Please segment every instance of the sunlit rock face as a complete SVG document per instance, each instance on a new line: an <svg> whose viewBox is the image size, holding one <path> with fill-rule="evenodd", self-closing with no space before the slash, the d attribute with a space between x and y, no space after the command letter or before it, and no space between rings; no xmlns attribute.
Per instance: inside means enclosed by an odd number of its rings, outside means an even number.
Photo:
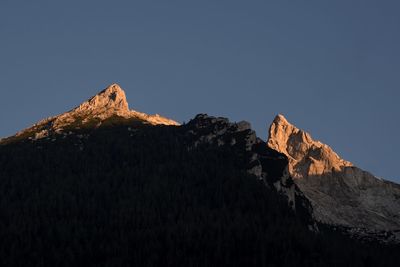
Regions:
<svg viewBox="0 0 400 267"><path fill-rule="evenodd" d="M72 111L79 112L84 112L105 113L109 113L116 112L127 113L129 112L129 108L125 93L118 84L113 84L108 87L87 101L83 103Z"/></svg>
<svg viewBox="0 0 400 267"><path fill-rule="evenodd" d="M53 117L47 118L35 124L31 127L19 132L15 136L8 138L2 140L5 141L18 138L39 139L46 137L54 133L59 133L84 128L96 128L108 123L115 123L122 122L126 123L133 122L151 125L180 125L176 121L163 117L157 114L150 115L133 110L130 111L124 90L117 84L112 84L97 94L70 111Z"/></svg>
<svg viewBox="0 0 400 267"><path fill-rule="evenodd" d="M320 175L331 172L339 171L344 167L352 166L352 163L349 162L342 159L328 146L318 141L314 141L308 133L297 128L288 122L283 115L277 115L270 128L269 133L268 146L287 155L290 163L289 168L290 172L294 178L302 178L313 175Z"/></svg>
<svg viewBox="0 0 400 267"><path fill-rule="evenodd" d="M133 110L130 110L125 93L118 84L113 84L108 87L99 93L83 103L71 111L61 115L59 119L64 117L77 116L86 117L86 120L96 118L103 120L113 116L117 116L128 119L132 118L136 118L152 125L156 125L160 124L165 125L180 125L176 121L163 117L157 114L153 115L150 115Z"/></svg>
<svg viewBox="0 0 400 267"><path fill-rule="evenodd" d="M374 177L373 175L354 166L349 162L340 158L330 147L318 141L313 140L309 134L289 123L282 115L278 115L274 120L269 130L268 146L286 155L289 160L289 171L295 182L311 202L315 218L319 221L330 224L374 230L396 231L400 229L400 185Z"/></svg>

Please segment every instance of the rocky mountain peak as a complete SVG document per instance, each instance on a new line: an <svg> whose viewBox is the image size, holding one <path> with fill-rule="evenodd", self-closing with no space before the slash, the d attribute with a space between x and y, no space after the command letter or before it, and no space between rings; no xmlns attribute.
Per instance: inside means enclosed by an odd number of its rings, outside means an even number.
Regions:
<svg viewBox="0 0 400 267"><path fill-rule="evenodd" d="M86 111L98 111L100 112L108 110L129 111L129 107L124 90L117 84L112 84L102 91L88 100L83 103L73 110L76 111L82 112Z"/></svg>
<svg viewBox="0 0 400 267"><path fill-rule="evenodd" d="M361 236L375 235L378 231L393 231L389 236L400 241L400 235L393 233L400 233L400 186L396 184L375 177L371 174L356 167L351 163L342 159L327 145L313 139L311 135L293 125L282 115L277 115L270 127L267 146L286 155L289 161L289 172L295 183L311 203L313 210L313 215L316 220L327 224L347 227Z"/></svg>
<svg viewBox="0 0 400 267"><path fill-rule="evenodd" d="M275 118L269 130L268 146L286 155L289 159L290 164L289 168L290 172L294 178L304 178L313 175L319 175L336 171L340 171L344 167L353 165L351 163L342 159L328 146L318 141L313 140L310 134L300 129L288 122L288 121L284 116L279 114Z"/></svg>
<svg viewBox="0 0 400 267"><path fill-rule="evenodd" d="M79 130L85 128L97 128L103 125L116 124L141 125L180 125L176 121L166 118L157 114L151 115L133 110L130 110L124 90L117 84L112 84L75 108L69 111L56 116L47 118L40 121L32 126L17 133L15 135L1 140L1 142L9 142L22 139L35 140L44 138L54 134L59 134L69 132L73 130Z"/></svg>

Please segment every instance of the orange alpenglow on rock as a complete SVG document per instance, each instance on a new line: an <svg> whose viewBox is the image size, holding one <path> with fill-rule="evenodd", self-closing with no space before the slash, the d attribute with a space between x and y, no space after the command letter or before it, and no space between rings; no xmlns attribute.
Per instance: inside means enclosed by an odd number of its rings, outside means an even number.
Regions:
<svg viewBox="0 0 400 267"><path fill-rule="evenodd" d="M273 149L285 154L289 160L289 169L294 179L303 178L313 175L321 175L325 173L330 173L335 171L339 171L344 167L354 166L353 164L340 158L330 147L318 141L314 141L308 133L300 129L289 123L283 115L277 115L270 128L269 133L268 146Z"/></svg>
<svg viewBox="0 0 400 267"><path fill-rule="evenodd" d="M368 172L356 167L351 163L342 159L328 146L318 141L313 140L309 134L289 123L283 115L277 115L269 129L268 146L286 155L289 161L289 172L300 189L311 202L313 209L313 215L318 221L334 225L340 225L355 228L361 228L379 231L400 230L400 185L376 177ZM400 231L397 237L400 241Z"/></svg>
<svg viewBox="0 0 400 267"><path fill-rule="evenodd" d="M124 90L117 84L113 84L108 87L87 101L83 103L71 111L61 115L62 116L80 115L87 116L90 118L98 118L102 120L116 115L127 119L132 118L136 118L148 123L152 125L179 125L179 123L175 121L161 116L157 114L153 115L150 115L133 110L130 110L129 107Z"/></svg>
<svg viewBox="0 0 400 267"><path fill-rule="evenodd" d="M65 113L42 120L30 127L17 133L16 135L2 140L7 141L14 139L28 138L29 139L40 139L48 136L53 133L60 133L74 129L89 128L98 128L109 120L116 119L125 121L127 123L134 121L150 125L180 125L176 121L163 117L157 114L151 115L128 109L129 107L124 90L117 84L112 84L102 91L81 104L77 107Z"/></svg>
<svg viewBox="0 0 400 267"><path fill-rule="evenodd" d="M118 84L113 84L108 87L87 101L83 103L72 111L79 112L91 111L102 112L129 112L129 108L125 93L122 89Z"/></svg>

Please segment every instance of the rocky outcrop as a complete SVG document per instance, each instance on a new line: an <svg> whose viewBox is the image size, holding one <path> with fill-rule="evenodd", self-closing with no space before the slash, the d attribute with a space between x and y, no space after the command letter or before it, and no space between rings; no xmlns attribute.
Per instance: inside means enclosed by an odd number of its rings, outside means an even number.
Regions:
<svg viewBox="0 0 400 267"><path fill-rule="evenodd" d="M108 87L99 93L70 111L53 117L47 118L35 124L31 127L19 132L14 136L2 140L3 142L15 139L32 139L34 140L43 138L55 133L59 134L63 132L84 128L97 128L107 123L115 121L132 122L151 125L180 125L176 121L163 117L157 114L151 115L128 109L129 107L124 90L117 84L113 84Z"/></svg>
<svg viewBox="0 0 400 267"><path fill-rule="evenodd" d="M240 147L245 151L251 151L254 144L262 141L256 137L255 131L251 129L250 123L243 121L236 123L232 123L226 118L209 116L206 114L198 114L195 118L188 123L187 127L191 128L188 133L192 133L194 139L193 146L196 147L202 144L208 144L220 146L226 145Z"/></svg>
<svg viewBox="0 0 400 267"><path fill-rule="evenodd" d="M108 113L112 113L116 112L125 114L130 112L128 104L125 93L118 84L113 84L108 87L99 93L72 110L72 112L78 112L89 113L102 114L106 115Z"/></svg>
<svg viewBox="0 0 400 267"><path fill-rule="evenodd" d="M351 163L342 159L328 146L318 141L314 141L308 133L297 128L288 122L283 115L277 115L270 128L269 133L268 146L286 155L290 161L289 170L294 179L315 175L321 175L327 173L340 171L344 167L354 166Z"/></svg>
<svg viewBox="0 0 400 267"><path fill-rule="evenodd" d="M318 141L313 140L309 134L289 123L281 114L274 119L269 131L268 146L286 155L289 161L289 171L298 187L311 202L315 219L326 224L342 226L353 229L365 229L370 232L389 231L395 232L400 229L400 185L378 178L367 172L356 167L351 163L342 159L328 146Z"/></svg>
<svg viewBox="0 0 400 267"><path fill-rule="evenodd" d="M309 228L315 231L317 227L311 217L312 211L311 205L297 186L293 182L292 178L289 173L288 164L288 159L284 154L280 153L275 150L268 147L265 142L257 137L255 131L251 129L250 123L243 121L235 123L225 118L209 116L206 114L199 114L187 124L183 125L185 133L190 135L188 139L192 141L187 145L188 149L194 149L203 146L208 146L217 147L228 146L247 171L247 173L254 176L258 179L263 181L266 186L275 190L287 199L288 205L301 217L304 222L308 224Z"/></svg>

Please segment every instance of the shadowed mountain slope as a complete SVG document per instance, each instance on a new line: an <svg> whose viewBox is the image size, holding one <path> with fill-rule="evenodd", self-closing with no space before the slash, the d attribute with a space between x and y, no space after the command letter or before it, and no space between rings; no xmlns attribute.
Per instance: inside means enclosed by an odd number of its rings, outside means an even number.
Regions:
<svg viewBox="0 0 400 267"><path fill-rule="evenodd" d="M183 125L157 115L148 115L129 110L124 93L118 86L113 85L71 111L45 120L23 133L0 142L0 266L278 266L397 266L400 258L398 245L353 239L327 224L315 221L313 208L308 197L293 180L290 174L290 157L269 147L267 143L258 138L248 122L231 122L227 119L200 114Z"/></svg>

